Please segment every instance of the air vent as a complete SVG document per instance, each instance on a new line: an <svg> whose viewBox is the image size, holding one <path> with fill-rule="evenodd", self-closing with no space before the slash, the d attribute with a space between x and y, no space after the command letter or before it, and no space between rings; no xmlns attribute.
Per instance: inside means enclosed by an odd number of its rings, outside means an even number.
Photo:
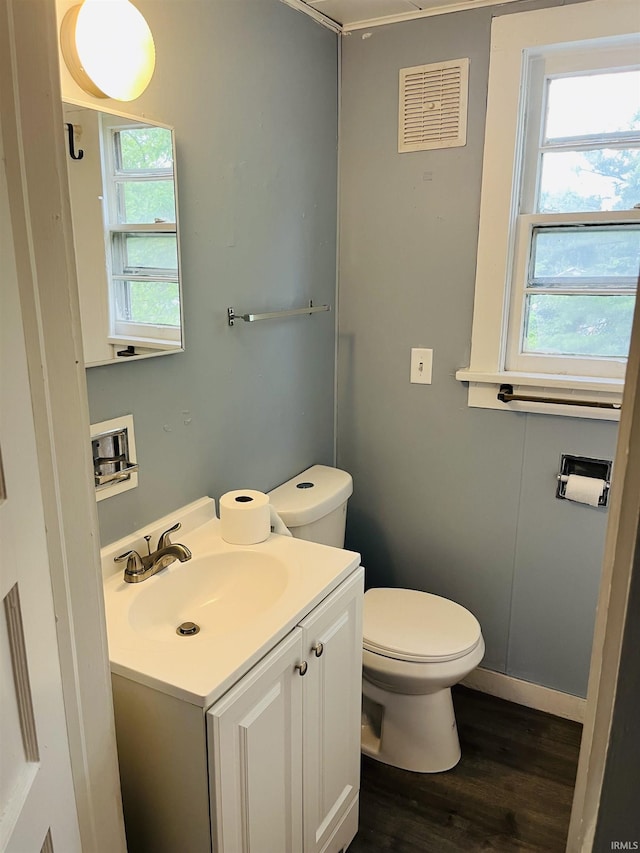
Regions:
<svg viewBox="0 0 640 853"><path fill-rule="evenodd" d="M462 146L466 145L466 135L469 58L464 58L445 62L400 69L399 130L398 151L406 152Z"/></svg>

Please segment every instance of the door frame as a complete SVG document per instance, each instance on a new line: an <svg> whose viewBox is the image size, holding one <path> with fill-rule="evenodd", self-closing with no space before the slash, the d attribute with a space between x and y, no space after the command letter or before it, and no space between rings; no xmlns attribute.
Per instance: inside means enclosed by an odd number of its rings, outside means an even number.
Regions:
<svg viewBox="0 0 640 853"><path fill-rule="evenodd" d="M126 849L121 802L99 554L99 532L90 454L89 418L63 137L55 4L49 0L0 0L0 25L11 48L0 55L0 100L9 198L37 448L57 630L74 787L83 849L95 853L123 853Z"/></svg>
<svg viewBox="0 0 640 853"><path fill-rule="evenodd" d="M623 647L634 565L640 565L639 527L640 509L640 299L636 304L615 458L615 485L612 489L594 634L584 724L567 846L568 853L592 851L597 827L618 686L619 673L624 656L638 651Z"/></svg>

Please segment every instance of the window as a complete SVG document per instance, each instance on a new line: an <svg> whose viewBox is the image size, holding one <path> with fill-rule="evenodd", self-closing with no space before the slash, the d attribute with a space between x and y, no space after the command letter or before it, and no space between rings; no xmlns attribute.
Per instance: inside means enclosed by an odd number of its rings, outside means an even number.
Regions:
<svg viewBox="0 0 640 853"><path fill-rule="evenodd" d="M620 402L640 267L640 179L640 59L637 12L627 0L596 0L590 3L511 15L496 19L493 28L471 364L456 375L470 384L469 404L499 408L496 391L501 384L544 388L544 396ZM597 412L545 405L555 413L617 418L617 413ZM544 412L545 404L532 403L517 408Z"/></svg>
<svg viewBox="0 0 640 853"><path fill-rule="evenodd" d="M180 344L180 295L172 132L166 128L127 122L105 128L106 214L110 285L110 341L121 343L141 342L145 346Z"/></svg>
<svg viewBox="0 0 640 853"><path fill-rule="evenodd" d="M515 224L515 259L511 284L511 304L506 369L624 378L640 261L640 232L633 205L640 202L640 70L610 64L624 61L629 51L594 51L585 59L582 49L576 56L569 51L527 57L531 81L525 90L530 107L524 134L519 214ZM594 67L598 59L606 70Z"/></svg>

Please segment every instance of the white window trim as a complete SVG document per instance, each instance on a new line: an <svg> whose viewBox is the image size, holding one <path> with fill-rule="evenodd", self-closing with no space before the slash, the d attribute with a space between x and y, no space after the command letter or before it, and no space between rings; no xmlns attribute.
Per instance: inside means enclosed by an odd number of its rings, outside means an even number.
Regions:
<svg viewBox="0 0 640 853"><path fill-rule="evenodd" d="M504 410L541 412L618 421L620 411L540 403L501 403L496 397L501 384L512 384L516 392L530 393L536 387L544 397L588 399L621 403L624 380L528 373L504 370L508 306L507 298L512 264L511 237L517 216L517 194L512 190L520 172L520 137L523 118L520 103L525 51L553 45L627 36L639 45L637 0L591 0L584 3L507 15L494 19L491 34L491 54L483 169L483 186L492 188L482 193L481 202L471 356L469 368L457 371L456 378L469 384L469 406Z"/></svg>
<svg viewBox="0 0 640 853"><path fill-rule="evenodd" d="M540 373L544 372L543 367L554 371L554 375L561 374L568 361L575 366L575 374L589 378L593 377L592 364L595 360L598 364L599 377L624 380L627 357L605 359L574 356L557 358L544 354L520 352L520 335L524 319L526 294L523 286L511 287L509 314L509 331L505 342L504 355L507 372L531 372L531 365L541 364ZM598 218L609 224L617 222L621 223L640 222L640 216L632 218L629 211L604 211L595 213L527 214L519 216L516 233L513 270L515 282L524 282L526 277L526 266L529 262L529 248L531 244L531 233L537 225L551 226L556 223L563 226L572 225L597 224Z"/></svg>
<svg viewBox="0 0 640 853"><path fill-rule="evenodd" d="M116 133L138 127L149 127L149 123L103 114L101 132L105 195L104 202L105 224L105 249L108 283L109 330L107 336L107 342L115 347L134 345L139 350L182 350L182 318L177 326L154 324L144 324L118 319L115 314L115 288L117 280L147 280L151 278L177 283L182 313L182 304L177 215L177 183L175 177L175 142L172 135L173 166L171 170L165 169L137 173L133 176L121 171L117 167L114 138ZM127 276L114 272L112 234L145 233L156 234L165 233L175 235L178 260L178 266L175 275L167 275L167 270L158 271L154 277L151 270L145 277ZM154 223L119 223L116 184L127 180L171 180L174 188L175 221ZM153 126L172 131L169 126L154 122Z"/></svg>

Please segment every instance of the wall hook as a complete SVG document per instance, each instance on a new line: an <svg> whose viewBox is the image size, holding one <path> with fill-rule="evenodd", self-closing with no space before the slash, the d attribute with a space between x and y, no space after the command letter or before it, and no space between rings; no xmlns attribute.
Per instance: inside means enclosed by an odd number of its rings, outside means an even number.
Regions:
<svg viewBox="0 0 640 853"><path fill-rule="evenodd" d="M64 123L67 129L68 139L69 154L72 160L81 160L84 155L83 149L75 150L74 127L73 123Z"/></svg>

